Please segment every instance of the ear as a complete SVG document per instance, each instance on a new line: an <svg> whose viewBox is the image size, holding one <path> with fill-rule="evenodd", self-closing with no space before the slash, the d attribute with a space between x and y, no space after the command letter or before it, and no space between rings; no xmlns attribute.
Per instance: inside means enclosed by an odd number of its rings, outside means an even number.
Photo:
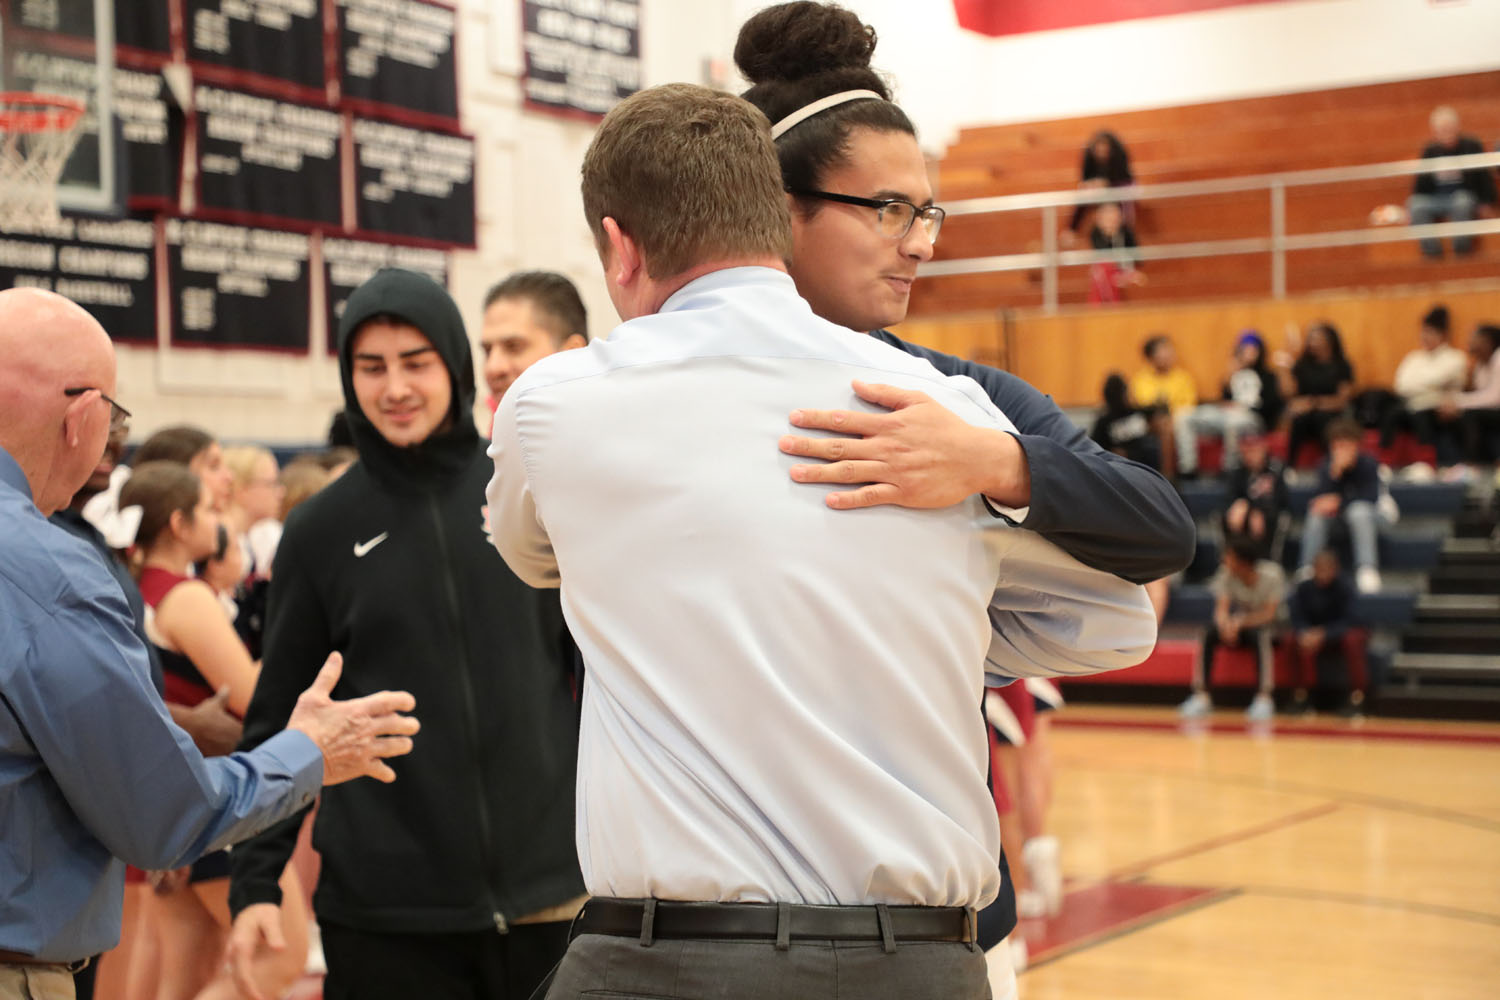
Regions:
<svg viewBox="0 0 1500 1000"><path fill-rule="evenodd" d="M587 346L587 340L583 335L575 333L568 336L561 344L557 350L563 351L581 348Z"/></svg>
<svg viewBox="0 0 1500 1000"><path fill-rule="evenodd" d="M100 398L97 390L90 390L72 399L64 412L62 428L66 445L71 448L78 447L81 441L95 407Z"/></svg>
<svg viewBox="0 0 1500 1000"><path fill-rule="evenodd" d="M189 522L189 516L185 511L178 510L172 512L169 517L168 526L168 530L172 533L174 537L179 536L187 530L187 526Z"/></svg>
<svg viewBox="0 0 1500 1000"><path fill-rule="evenodd" d="M606 217L601 221L609 246L609 255L606 261L606 275L608 280L622 288L629 286L643 271L643 263L639 247L633 237L623 231L614 217Z"/></svg>

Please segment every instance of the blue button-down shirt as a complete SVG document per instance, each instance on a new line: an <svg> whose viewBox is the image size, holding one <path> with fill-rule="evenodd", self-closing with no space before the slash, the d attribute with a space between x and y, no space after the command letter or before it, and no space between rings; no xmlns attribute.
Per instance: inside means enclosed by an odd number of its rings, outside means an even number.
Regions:
<svg viewBox="0 0 1500 1000"><path fill-rule="evenodd" d="M255 833L310 803L322 780L322 758L315 744L299 731L280 734L251 753L204 760L170 717L151 683L146 650L132 628L130 612L118 585L91 547L47 521L32 501L28 482L13 457L0 448L0 948L59 962L74 961L109 949L119 938L125 862L147 869L172 869Z"/></svg>

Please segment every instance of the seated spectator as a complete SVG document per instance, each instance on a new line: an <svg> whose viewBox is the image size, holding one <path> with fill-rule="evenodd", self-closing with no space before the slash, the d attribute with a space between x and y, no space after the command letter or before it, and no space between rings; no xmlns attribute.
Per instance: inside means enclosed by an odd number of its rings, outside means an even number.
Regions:
<svg viewBox="0 0 1500 1000"><path fill-rule="evenodd" d="M1288 441L1287 464L1296 467L1299 453L1305 443L1323 443L1330 423L1347 413L1353 391L1354 373L1345 356L1338 331L1329 323L1321 321L1309 326L1303 348L1290 373L1291 395L1286 408L1291 418Z"/></svg>
<svg viewBox="0 0 1500 1000"><path fill-rule="evenodd" d="M284 524L292 509L317 493L336 478L317 455L303 454L293 459L282 469L281 478L283 489L279 518Z"/></svg>
<svg viewBox="0 0 1500 1000"><path fill-rule="evenodd" d="M1382 447L1390 447L1397 433L1403 430L1413 431L1421 443L1434 448L1439 468L1447 469L1460 461L1456 413L1444 414L1440 406L1447 397L1463 387L1467 371L1467 359L1464 352L1449 343L1450 316L1446 307L1437 304L1423 317L1420 335L1420 347L1407 354L1396 368L1393 385L1399 404L1388 412L1382 426Z"/></svg>
<svg viewBox="0 0 1500 1000"><path fill-rule="evenodd" d="M1162 471L1163 437L1170 437L1169 433L1163 434L1165 417L1151 410L1134 406L1129 399L1128 387L1123 377L1117 373L1111 373L1106 379L1102 389L1103 409L1093 426L1091 436L1102 448L1158 470Z"/></svg>
<svg viewBox="0 0 1500 1000"><path fill-rule="evenodd" d="M1297 683L1288 711L1293 714L1304 714L1313 708L1308 689L1326 697L1325 703L1334 704L1339 714L1347 717L1357 715L1364 698L1365 679L1361 668L1355 677L1356 662L1362 668L1362 655L1351 655L1347 644L1359 641L1359 635L1350 631L1356 626L1354 590L1342 574L1339 558L1331 549L1322 549L1313 556L1313 576L1299 583L1288 600L1289 614L1293 633Z"/></svg>
<svg viewBox="0 0 1500 1000"><path fill-rule="evenodd" d="M1470 390L1456 394L1439 407L1439 415L1460 421L1465 459L1471 463L1486 464L1500 461L1500 325L1480 324L1474 331L1469 343L1469 354L1473 365L1469 379Z"/></svg>
<svg viewBox="0 0 1500 1000"><path fill-rule="evenodd" d="M1251 434L1239 440L1239 462L1229 475L1227 492L1230 502L1223 515L1223 527L1227 537L1240 536L1248 537L1256 543L1258 553L1263 557L1270 555L1272 542L1279 522L1288 505L1285 466L1270 453L1264 435Z"/></svg>
<svg viewBox="0 0 1500 1000"><path fill-rule="evenodd" d="M1155 409L1170 416L1175 445L1176 475L1180 478L1189 478L1197 473L1197 445L1190 419L1197 401L1197 390L1192 376L1177 364L1174 344L1168 336L1157 334L1148 339L1142 349L1148 365L1137 372L1130 382L1131 399L1137 407Z"/></svg>
<svg viewBox="0 0 1500 1000"><path fill-rule="evenodd" d="M1274 429L1280 420L1283 404L1278 378L1268 368L1264 341L1256 330L1246 330L1240 335L1231 358L1230 370L1222 386L1220 400L1199 405L1193 413L1192 423L1195 434L1222 437L1224 444L1225 470L1235 470L1240 458L1238 442L1241 435Z"/></svg>
<svg viewBox="0 0 1500 1000"><path fill-rule="evenodd" d="M1094 304L1118 302L1121 297L1121 290L1128 285L1143 285L1146 281L1145 275L1138 267L1138 257L1132 252L1138 245L1134 230L1124 219L1121 205L1112 202L1099 205L1090 235L1092 249L1100 251L1114 251L1112 260L1097 262L1091 266L1089 302Z"/></svg>
<svg viewBox="0 0 1500 1000"><path fill-rule="evenodd" d="M1361 451L1362 429L1351 418L1334 421L1328 432L1328 453L1320 468L1317 492L1310 502L1302 534L1299 576L1311 576L1313 557L1327 546L1331 527L1340 522L1348 532L1353 552L1356 584L1361 593L1379 592L1381 585L1378 563L1378 529L1384 517L1379 508L1381 486L1378 463L1375 457Z"/></svg>
<svg viewBox="0 0 1500 1000"><path fill-rule="evenodd" d="M1111 131L1101 129L1091 137L1083 152L1079 188L1086 189L1129 186L1134 183L1128 152L1119 138ZM1075 208L1064 235L1071 237L1080 232L1083 219L1089 212L1091 206L1078 204ZM1127 202L1122 207L1126 222L1133 221L1133 206Z"/></svg>
<svg viewBox="0 0 1500 1000"><path fill-rule="evenodd" d="M1269 560L1260 558L1256 543L1247 537L1237 536L1229 540L1223 556L1223 564L1209 585L1216 598L1212 625L1205 636L1200 661L1194 674L1192 695L1179 706L1179 713L1188 718L1203 716L1211 710L1210 684L1214 655L1220 646L1256 649L1258 665L1258 688L1246 715L1252 722L1270 719L1275 712L1271 694L1274 688L1273 629L1285 592L1285 577L1281 567Z"/></svg>
<svg viewBox="0 0 1500 1000"><path fill-rule="evenodd" d="M1488 168L1477 168L1468 170L1441 169L1416 176L1412 193L1408 200L1408 211L1413 225L1431 224L1438 221L1463 222L1475 220L1481 206L1494 206L1497 201L1495 180ZM1432 111L1429 120L1432 136L1421 152L1422 159L1484 153L1482 144L1472 137L1461 135L1459 116L1452 107L1440 106ZM1443 252L1440 239L1425 238L1419 241L1423 254L1431 258L1440 258ZM1472 236L1459 236L1452 239L1454 253L1462 255L1472 252L1475 243Z"/></svg>

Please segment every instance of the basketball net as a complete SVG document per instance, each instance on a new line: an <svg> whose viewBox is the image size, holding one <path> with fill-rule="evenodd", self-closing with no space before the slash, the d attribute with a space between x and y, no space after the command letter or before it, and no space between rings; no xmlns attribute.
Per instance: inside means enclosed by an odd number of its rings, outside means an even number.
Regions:
<svg viewBox="0 0 1500 1000"><path fill-rule="evenodd" d="M57 191L60 174L78 139L78 130L85 108L82 102L59 96L22 92L0 92L0 230L32 230L59 221Z"/></svg>

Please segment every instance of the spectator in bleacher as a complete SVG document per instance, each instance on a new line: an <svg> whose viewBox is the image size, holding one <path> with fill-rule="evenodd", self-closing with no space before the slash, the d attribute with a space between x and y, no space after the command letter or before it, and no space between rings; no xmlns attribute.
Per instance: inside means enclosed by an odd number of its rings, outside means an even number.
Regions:
<svg viewBox="0 0 1500 1000"><path fill-rule="evenodd" d="M1245 536L1255 541L1262 556L1270 555L1278 524L1288 505L1287 489L1284 464L1270 454L1265 437L1259 434L1250 434L1239 440L1239 461L1229 474L1227 494L1231 500L1223 515L1223 525L1226 536Z"/></svg>
<svg viewBox="0 0 1500 1000"><path fill-rule="evenodd" d="M1264 340L1256 330L1242 331L1235 345L1229 373L1222 386L1220 400L1198 405L1192 416L1193 429L1197 434L1222 437L1224 445L1224 465L1226 470L1235 470L1241 457L1238 445L1241 435L1274 429L1279 422L1284 404L1277 376L1268 368Z"/></svg>
<svg viewBox="0 0 1500 1000"><path fill-rule="evenodd" d="M1350 630L1357 626L1354 589L1342 573L1338 555L1331 549L1324 548L1314 555L1312 577L1299 583L1288 599L1289 615L1293 633L1296 674L1296 685L1288 712L1302 715L1313 708L1309 690L1325 694L1341 716L1357 715L1364 698L1364 677L1354 677L1355 657L1350 656L1346 640L1351 640Z"/></svg>
<svg viewBox="0 0 1500 1000"><path fill-rule="evenodd" d="M1472 365L1468 391L1457 393L1438 408L1440 415L1458 419L1462 430L1465 458L1471 463L1488 464L1500 461L1500 325L1482 324L1476 327L1469 343L1469 353Z"/></svg>
<svg viewBox="0 0 1500 1000"><path fill-rule="evenodd" d="M1253 721L1269 720L1275 712L1271 694L1274 687L1273 626L1278 616L1286 588L1285 576L1280 566L1270 560L1260 558L1257 544L1246 536L1237 536L1229 539L1223 555L1223 564L1209 585L1216 599L1212 625L1205 635L1200 660L1193 676L1193 693L1179 707L1179 714L1191 718L1207 714L1212 708L1210 686L1214 655L1220 646L1255 649L1257 656L1257 691L1247 711L1247 717Z"/></svg>
<svg viewBox="0 0 1500 1000"><path fill-rule="evenodd" d="M1157 334L1148 339L1143 347L1143 354L1148 364L1137 372L1130 382L1131 398L1136 406L1155 409L1170 415L1175 448L1175 470L1177 478L1191 478L1197 472L1197 443L1191 419L1197 400L1196 386L1191 374L1178 365L1174 344L1167 335Z"/></svg>
<svg viewBox="0 0 1500 1000"><path fill-rule="evenodd" d="M1328 453L1320 468L1316 495L1310 501L1302 535L1299 576L1312 576L1314 555L1327 546L1331 529L1339 521L1347 531L1353 552L1356 585L1361 593L1377 593L1382 585L1378 565L1378 532L1385 515L1379 509L1381 485L1377 458L1361 450L1362 428L1351 419L1343 418L1332 423L1328 430Z"/></svg>
<svg viewBox="0 0 1500 1000"><path fill-rule="evenodd" d="M1110 130L1100 130L1091 137L1083 152L1079 187L1085 189L1128 186L1134 183L1128 151L1119 138ZM1070 235L1079 234L1083 220L1090 210L1090 205L1077 205L1065 232ZM1121 206L1126 222L1133 221L1133 204L1126 202Z"/></svg>
<svg viewBox="0 0 1500 1000"><path fill-rule="evenodd" d="M1088 301L1095 304L1120 301L1122 289L1128 285L1140 286L1146 283L1146 277L1138 266L1138 257L1132 252L1138 245L1134 231L1125 219L1120 203L1109 202L1099 205L1090 235L1091 246L1095 251L1112 251L1112 260L1093 263L1090 272L1091 277Z"/></svg>
<svg viewBox="0 0 1500 1000"><path fill-rule="evenodd" d="M1487 167L1467 170L1441 169L1416 176L1412 193L1407 202L1412 225L1430 224L1438 221L1463 222L1475 220L1481 206L1494 206L1498 200L1494 176ZM1460 123L1458 114L1451 106L1440 106L1432 111L1429 120L1432 136L1421 152L1422 159L1485 153L1484 147L1477 139L1459 134ZM1442 257L1442 242L1434 237L1419 241L1423 254L1432 258ZM1475 244L1472 236L1457 236L1452 241L1455 253L1461 255L1471 253Z"/></svg>
<svg viewBox="0 0 1500 1000"><path fill-rule="evenodd" d="M1134 406L1130 400L1127 383L1119 373L1110 373L1102 387L1103 409L1093 426L1091 437L1101 448L1161 471L1163 464L1163 443L1170 443L1170 428L1166 426L1166 417L1155 410Z"/></svg>
<svg viewBox="0 0 1500 1000"><path fill-rule="evenodd" d="M1354 375L1352 367L1345 356L1338 330L1327 321L1319 321L1309 326L1304 346L1290 372L1291 392L1286 409L1291 418L1288 441L1287 464L1296 468L1300 449L1307 443L1322 443L1332 422L1347 413L1353 393Z"/></svg>
<svg viewBox="0 0 1500 1000"><path fill-rule="evenodd" d="M1419 348L1408 353L1398 365L1392 384L1399 403L1388 411L1382 425L1382 447L1389 448L1398 432L1405 430L1414 432L1421 443L1435 448L1438 467L1447 469L1460 461L1457 414L1444 414L1442 404L1447 397L1463 387L1469 363L1464 352L1449 343L1450 317L1446 306L1436 304L1422 319Z"/></svg>

